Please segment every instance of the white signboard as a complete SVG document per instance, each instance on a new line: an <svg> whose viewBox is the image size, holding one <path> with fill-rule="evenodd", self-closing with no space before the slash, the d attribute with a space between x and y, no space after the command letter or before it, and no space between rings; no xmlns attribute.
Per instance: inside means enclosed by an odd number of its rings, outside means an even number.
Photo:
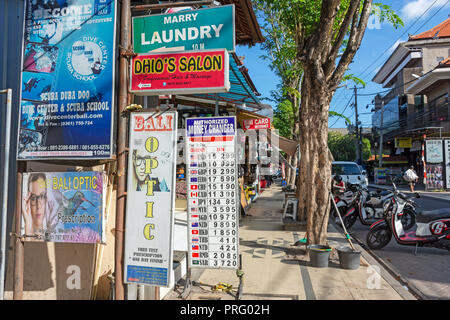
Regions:
<svg viewBox="0 0 450 320"><path fill-rule="evenodd" d="M225 268L238 269L238 255L239 241L238 232L239 202L239 186L237 178L236 129L236 117L216 117L214 118L192 118L186 120L187 179L189 266L203 268Z"/></svg>
<svg viewBox="0 0 450 320"><path fill-rule="evenodd" d="M442 140L426 140L426 162L429 163L441 163L444 161L443 159L442 144Z"/></svg>
<svg viewBox="0 0 450 320"><path fill-rule="evenodd" d="M445 140L445 163L446 169L445 167L446 179L446 183L445 187L448 189L450 189L450 140Z"/></svg>
<svg viewBox="0 0 450 320"><path fill-rule="evenodd" d="M124 282L158 286L168 286L170 281L170 272L172 268L172 245L175 178L177 123L177 112L166 112L161 114L150 112L131 113L128 167L126 224L125 233Z"/></svg>

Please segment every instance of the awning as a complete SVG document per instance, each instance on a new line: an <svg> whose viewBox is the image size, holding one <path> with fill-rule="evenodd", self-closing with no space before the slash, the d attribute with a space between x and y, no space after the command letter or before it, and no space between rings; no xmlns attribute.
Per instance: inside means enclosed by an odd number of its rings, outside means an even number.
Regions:
<svg viewBox="0 0 450 320"><path fill-rule="evenodd" d="M271 146L276 146L287 154L291 156L294 156L297 151L297 147L299 146L299 143L293 140L288 139L280 136L275 133L274 130L268 130L268 136L267 134L268 141L273 145ZM278 143L275 142L278 140Z"/></svg>
<svg viewBox="0 0 450 320"><path fill-rule="evenodd" d="M246 107L257 111L265 108L258 99L259 94L249 76L247 70L240 61L235 53L230 53L230 57L229 61L230 67L229 75L230 87L230 91L223 93L216 93L185 95L177 95L175 99L180 102L184 101L197 101L200 103L215 105L217 101L220 106L235 106L237 107L245 104Z"/></svg>

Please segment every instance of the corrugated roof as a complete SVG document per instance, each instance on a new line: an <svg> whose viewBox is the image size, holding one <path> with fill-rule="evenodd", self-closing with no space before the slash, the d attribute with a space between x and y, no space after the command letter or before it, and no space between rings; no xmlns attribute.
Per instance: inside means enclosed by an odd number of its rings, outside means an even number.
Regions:
<svg viewBox="0 0 450 320"><path fill-rule="evenodd" d="M447 58L439 63L439 65L435 68L445 68L450 67L450 57Z"/></svg>
<svg viewBox="0 0 450 320"><path fill-rule="evenodd" d="M445 20L436 26L429 30L416 35L410 36L409 41L416 40L421 40L434 39L450 37L450 17Z"/></svg>
<svg viewBox="0 0 450 320"><path fill-rule="evenodd" d="M231 53L229 61L230 67L229 73L230 87L230 91L225 93L197 94L192 96L204 99L214 100L218 99L219 101L232 103L235 104L240 104L244 103L251 105L260 106L260 102L258 98L259 94L253 84L248 74L247 70L243 65L235 53Z"/></svg>

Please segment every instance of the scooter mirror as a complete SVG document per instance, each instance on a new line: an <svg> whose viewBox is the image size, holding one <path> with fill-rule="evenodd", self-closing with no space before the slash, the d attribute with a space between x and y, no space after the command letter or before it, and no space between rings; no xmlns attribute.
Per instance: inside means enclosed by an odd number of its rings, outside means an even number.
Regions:
<svg viewBox="0 0 450 320"><path fill-rule="evenodd" d="M416 191L415 196L416 198L420 198L420 194L417 192Z"/></svg>

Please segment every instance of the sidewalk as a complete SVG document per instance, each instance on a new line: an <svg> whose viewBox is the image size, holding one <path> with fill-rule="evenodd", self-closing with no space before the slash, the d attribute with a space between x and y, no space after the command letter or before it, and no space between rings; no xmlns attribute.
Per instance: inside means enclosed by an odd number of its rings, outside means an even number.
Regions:
<svg viewBox="0 0 450 320"><path fill-rule="evenodd" d="M438 199L442 200L446 200L450 201L450 192L448 191L426 191L423 184L417 184L414 189L417 192L422 196ZM378 185L373 183L369 183L368 187L383 189L388 190L392 190L392 186L388 185ZM396 187L403 192L407 194L411 194L410 189L408 185L400 185Z"/></svg>
<svg viewBox="0 0 450 320"><path fill-rule="evenodd" d="M239 231L240 239L240 251L242 258L244 276L242 300L415 300L414 296L389 275L371 256L355 243L355 247L362 251L360 267L356 270L345 270L340 268L337 252L333 250L328 268L317 268L309 266L309 259L305 254L304 246L298 247L292 246L296 241L304 237L306 231L284 231L282 223L282 211L284 200L284 194L278 185L273 184L270 188L266 189L250 209L247 216L243 217ZM239 281L235 270L217 269L205 269L199 272L196 268L192 279L201 284L193 286L187 300L235 300L235 294L239 285ZM334 248L348 244L343 235L330 224L328 231L328 241L330 246ZM179 300L184 288L183 284L166 296L164 300ZM232 292L214 291L210 288L220 282L234 286ZM375 270L381 272L381 276Z"/></svg>

